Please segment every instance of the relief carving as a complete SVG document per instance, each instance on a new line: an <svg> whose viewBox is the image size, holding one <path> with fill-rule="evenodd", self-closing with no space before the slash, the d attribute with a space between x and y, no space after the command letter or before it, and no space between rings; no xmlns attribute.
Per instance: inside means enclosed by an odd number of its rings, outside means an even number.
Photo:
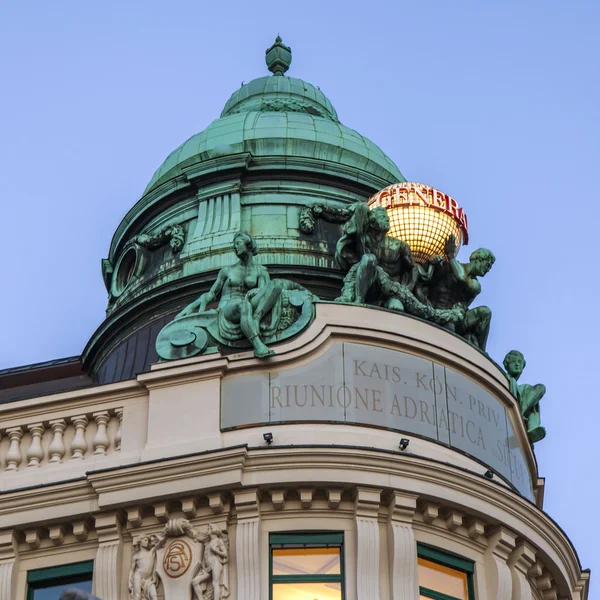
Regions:
<svg viewBox="0 0 600 600"><path fill-rule="evenodd" d="M182 226L177 224L172 224L166 226L161 229L154 235L142 234L138 235L134 240L137 244L150 250L158 248L168 243L172 249L174 253L180 252L185 243L185 232Z"/></svg>
<svg viewBox="0 0 600 600"><path fill-rule="evenodd" d="M129 600L158 600L158 591L161 587L165 600L225 600L230 597L228 564L230 555L228 534L213 524L208 525L205 532L195 530L187 519L171 519L165 526L160 534L145 535L134 542L134 552L129 577Z"/></svg>

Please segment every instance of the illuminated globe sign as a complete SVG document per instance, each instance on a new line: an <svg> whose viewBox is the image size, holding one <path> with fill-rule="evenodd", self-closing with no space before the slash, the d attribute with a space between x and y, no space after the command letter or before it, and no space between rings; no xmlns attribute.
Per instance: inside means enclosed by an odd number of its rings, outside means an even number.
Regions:
<svg viewBox="0 0 600 600"><path fill-rule="evenodd" d="M386 209L390 222L389 236L405 241L409 246L416 262L424 263L438 255L446 258L445 246L450 236L454 234L457 252L462 243L468 244L468 235L467 218L463 210L452 197L424 184L412 182L405 182L388 186L370 198L368 205L370 209L380 206Z"/></svg>

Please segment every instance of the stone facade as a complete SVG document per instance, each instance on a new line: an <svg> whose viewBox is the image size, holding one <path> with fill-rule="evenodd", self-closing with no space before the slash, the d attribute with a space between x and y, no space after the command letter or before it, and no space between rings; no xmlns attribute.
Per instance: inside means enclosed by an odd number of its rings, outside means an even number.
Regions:
<svg viewBox="0 0 600 600"><path fill-rule="evenodd" d="M419 357L431 357L483 385L505 405L509 414L519 410L499 369L481 353L456 336L412 317L366 308L319 303L314 323L300 336L277 347L277 354L266 363L245 352L227 356L213 355L161 364L134 380L0 405L1 419L0 589L4 599L26 599L27 573L35 569L93 559L95 593L104 600L125 600L136 596L128 590L144 537L178 534L173 523L187 523L188 546L207 544L209 525L227 537L227 583L221 596L247 600L269 597L269 534L288 531L331 531L344 532L345 600L418 599L417 543L431 546L473 561L475 598L585 600L588 574L582 571L572 545L555 523L542 511L543 487L532 451L525 459L537 503L527 500L502 478L485 478L486 465L441 443L411 435L408 451L398 450L399 433L363 425L312 423L269 424L273 444L264 443L265 426L220 430L221 387L226 378L301 367L323 355L334 344L341 341L400 350ZM163 570L159 570L158 597L183 599ZM199 548L184 592L192 599L192 579L204 576ZM517 435L527 439L522 422Z"/></svg>

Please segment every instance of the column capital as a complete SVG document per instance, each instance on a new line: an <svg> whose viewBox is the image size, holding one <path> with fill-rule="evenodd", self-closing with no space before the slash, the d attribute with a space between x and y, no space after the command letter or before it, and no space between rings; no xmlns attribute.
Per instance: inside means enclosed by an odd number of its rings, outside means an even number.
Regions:
<svg viewBox="0 0 600 600"><path fill-rule="evenodd" d="M17 581L19 556L18 553L18 543L20 535L16 530L2 530L0 533L0 598L7 599L15 597Z"/></svg>
<svg viewBox="0 0 600 600"><path fill-rule="evenodd" d="M258 518L260 515L260 505L258 489L254 488L253 489L241 490L233 493L234 501L238 517L238 520L245 519Z"/></svg>
<svg viewBox="0 0 600 600"><path fill-rule="evenodd" d="M95 523L95 527L98 537L99 544L112 543L120 541L122 536L122 527L124 520L123 514L118 510L94 515Z"/></svg>
<svg viewBox="0 0 600 600"><path fill-rule="evenodd" d="M19 532L13 529L9 529L0 531L0 561L14 559L18 554L18 544L20 536Z"/></svg>
<svg viewBox="0 0 600 600"><path fill-rule="evenodd" d="M382 489L362 487L356 487L355 496L355 513L356 517L371 518L377 518L381 501Z"/></svg>
<svg viewBox="0 0 600 600"><path fill-rule="evenodd" d="M488 550L492 552L494 555L507 561L509 557L516 545L517 535L505 527L499 526L491 531L488 537Z"/></svg>
<svg viewBox="0 0 600 600"><path fill-rule="evenodd" d="M409 524L412 523L414 514L416 510L418 496L414 494L409 494L396 491L392 491L389 497L388 502L389 513L388 517L390 522L396 522Z"/></svg>
<svg viewBox="0 0 600 600"><path fill-rule="evenodd" d="M536 549L525 541L522 541L516 545L507 562L510 567L514 567L521 571L526 577L529 571L536 563Z"/></svg>

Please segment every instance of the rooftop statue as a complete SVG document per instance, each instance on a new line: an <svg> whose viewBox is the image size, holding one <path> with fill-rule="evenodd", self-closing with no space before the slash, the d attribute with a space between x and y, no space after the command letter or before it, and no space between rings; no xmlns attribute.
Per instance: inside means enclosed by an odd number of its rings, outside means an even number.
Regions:
<svg viewBox="0 0 600 600"><path fill-rule="evenodd" d="M460 335L485 352L491 321L491 310L486 306L481 306L471 309L469 307L481 291L481 284L478 279L488 273L495 261L495 257L491 251L483 248L475 250L470 256L469 263L463 264L456 259L456 243L452 235L446 244L445 253L449 257L449 261L439 261L427 286L427 296L433 307L437 309L459 309L463 316L455 323L450 323L446 326Z"/></svg>
<svg viewBox="0 0 600 600"><path fill-rule="evenodd" d="M518 384L517 382L527 364L523 354L516 350L511 350L505 357L503 363L506 371L511 393L518 400L521 412L526 425L528 436L531 442L534 443L544 438L546 434L545 428L541 424L541 419L539 403L541 399L546 393L546 387L542 384L531 385L529 384Z"/></svg>
<svg viewBox="0 0 600 600"><path fill-rule="evenodd" d="M390 225L386 210L380 206L370 210L365 203L359 202L349 207L342 235L336 246L336 261L347 272L344 282L342 294L336 301L363 304L382 305L390 309L401 311L444 325L455 322L461 317L461 312L452 308L438 310L418 297L421 282L428 282L433 273L433 265L422 266L415 262L408 244L403 241L387 236Z"/></svg>
<svg viewBox="0 0 600 600"><path fill-rule="evenodd" d="M177 315L173 321L162 329L157 339L156 346L159 357L168 360L190 357L202 353L212 340L212 345L219 344L242 350L251 346L256 357L265 358L275 354L266 344L292 336L309 323L313 315L313 295L301 285L285 279L271 279L267 269L254 260L258 250L255 240L247 232L238 232L233 239L233 249L238 259L236 263L221 269L215 282L209 291L203 294ZM216 309L206 308L215 301L219 301Z"/></svg>

